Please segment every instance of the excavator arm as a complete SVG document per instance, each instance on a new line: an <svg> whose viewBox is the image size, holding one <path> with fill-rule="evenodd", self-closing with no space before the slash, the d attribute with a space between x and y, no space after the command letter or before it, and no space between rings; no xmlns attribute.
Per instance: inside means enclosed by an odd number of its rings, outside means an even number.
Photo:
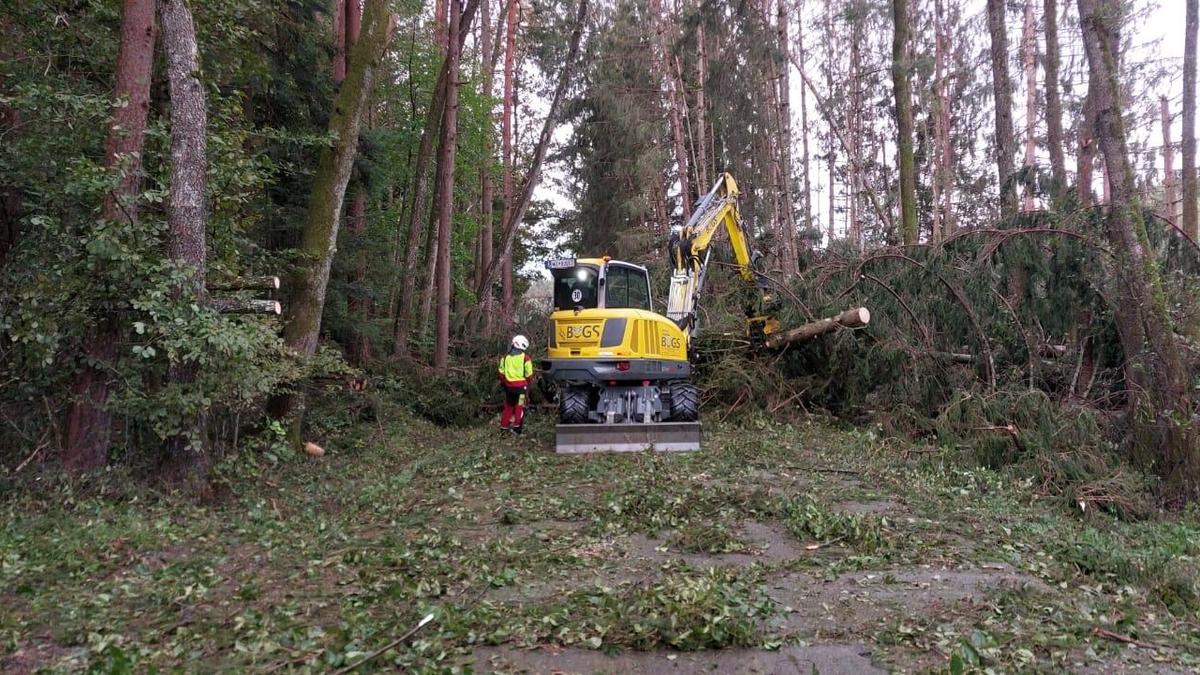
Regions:
<svg viewBox="0 0 1200 675"><path fill-rule="evenodd" d="M713 238L723 229L728 235L740 277L746 282L756 285L764 307L773 304L769 279L759 270L762 254L753 247L753 243L743 224L738 207L739 188L732 176L725 172L700 202L688 223L678 232L672 233L668 248L672 264L672 274L668 296L667 317L674 321L690 339L698 330L697 308L706 277ZM748 322L748 333L752 340L760 340L778 329L778 323L770 316L751 316Z"/></svg>

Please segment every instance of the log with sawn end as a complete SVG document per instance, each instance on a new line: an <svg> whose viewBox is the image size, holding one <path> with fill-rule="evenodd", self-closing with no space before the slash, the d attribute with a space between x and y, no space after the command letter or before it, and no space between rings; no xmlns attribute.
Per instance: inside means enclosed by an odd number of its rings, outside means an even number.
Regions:
<svg viewBox="0 0 1200 675"><path fill-rule="evenodd" d="M280 278L276 276L250 276L246 277L238 277L221 280L209 280L206 285L209 290L278 290L280 286Z"/></svg>
<svg viewBox="0 0 1200 675"><path fill-rule="evenodd" d="M230 314L243 314L256 313L281 315L281 303L275 300L255 299L215 298L210 301L211 306L221 313Z"/></svg>
<svg viewBox="0 0 1200 675"><path fill-rule="evenodd" d="M779 348L787 345L805 341L841 328L862 328L870 323L870 311L864 307L860 307L847 310L836 316L805 324L790 330L773 333L766 338L766 345L770 348Z"/></svg>

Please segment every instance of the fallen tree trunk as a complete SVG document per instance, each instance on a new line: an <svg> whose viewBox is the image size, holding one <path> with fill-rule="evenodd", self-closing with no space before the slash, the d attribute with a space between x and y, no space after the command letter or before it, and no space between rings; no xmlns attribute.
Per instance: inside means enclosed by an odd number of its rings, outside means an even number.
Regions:
<svg viewBox="0 0 1200 675"><path fill-rule="evenodd" d="M805 324L793 329L768 336L766 342L767 347L775 349L788 345L808 340L818 336L832 332L840 328L862 328L870 323L870 311L864 307L847 310L836 316Z"/></svg>

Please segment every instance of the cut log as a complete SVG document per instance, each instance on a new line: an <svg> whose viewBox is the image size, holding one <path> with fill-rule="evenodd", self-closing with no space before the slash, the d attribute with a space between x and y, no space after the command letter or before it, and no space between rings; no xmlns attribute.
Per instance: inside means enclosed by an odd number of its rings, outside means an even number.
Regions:
<svg viewBox="0 0 1200 675"><path fill-rule="evenodd" d="M864 307L847 310L836 316L805 324L790 330L773 334L767 337L766 344L769 348L779 348L787 345L805 341L821 335L829 333L841 328L862 328L870 323L870 311Z"/></svg>
<svg viewBox="0 0 1200 675"><path fill-rule="evenodd" d="M252 276L248 277L238 277L221 280L208 280L207 285L208 290L278 290L280 286L280 278L276 276Z"/></svg>
<svg viewBox="0 0 1200 675"><path fill-rule="evenodd" d="M211 304L219 313L236 314L260 313L281 315L281 304L276 300L253 299L229 299L219 298L211 300Z"/></svg>

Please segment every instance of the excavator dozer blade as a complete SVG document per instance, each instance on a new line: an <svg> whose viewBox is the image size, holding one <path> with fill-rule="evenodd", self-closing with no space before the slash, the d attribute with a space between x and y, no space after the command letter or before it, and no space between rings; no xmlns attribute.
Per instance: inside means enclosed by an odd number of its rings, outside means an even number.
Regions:
<svg viewBox="0 0 1200 675"><path fill-rule="evenodd" d="M675 452L700 450L701 426L700 422L663 422L659 423L585 424L557 424L556 429L556 452L566 454L598 452L638 452L649 450Z"/></svg>

